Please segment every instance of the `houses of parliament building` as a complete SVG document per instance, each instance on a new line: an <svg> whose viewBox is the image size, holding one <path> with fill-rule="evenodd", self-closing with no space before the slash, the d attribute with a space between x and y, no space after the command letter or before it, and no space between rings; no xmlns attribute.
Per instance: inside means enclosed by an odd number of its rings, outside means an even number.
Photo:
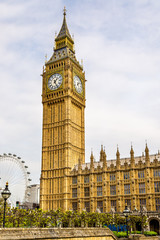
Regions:
<svg viewBox="0 0 160 240"><path fill-rule="evenodd" d="M77 61L74 48L74 41L69 32L66 21L66 12L64 8L63 23L58 35L55 38L55 43L53 55L45 64L42 75L43 80L42 91L43 117L42 160L40 186L40 207L44 210L48 210L61 208L63 211L70 210L76 210L80 212L84 209L89 212L93 212L98 209L102 212L110 212L112 208L117 212L123 212L126 203L131 210L137 209L138 211L143 206L150 212L155 212L160 211L160 153L150 156L148 147L146 143L144 154L138 157L134 157L134 150L132 145L129 158L120 158L120 153L118 147L115 160L107 160L105 151L103 146L101 146L100 153L100 157L98 162L94 161L93 151L91 154L89 163L85 163L85 100L85 85L86 81L83 66Z"/></svg>

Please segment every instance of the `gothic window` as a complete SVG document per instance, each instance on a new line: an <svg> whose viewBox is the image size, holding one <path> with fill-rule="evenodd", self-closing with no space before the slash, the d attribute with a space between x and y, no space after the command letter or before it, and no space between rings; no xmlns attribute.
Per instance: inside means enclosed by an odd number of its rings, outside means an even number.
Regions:
<svg viewBox="0 0 160 240"><path fill-rule="evenodd" d="M77 184L77 177L75 176L73 177L72 178L72 184Z"/></svg>
<svg viewBox="0 0 160 240"><path fill-rule="evenodd" d="M140 170L139 172L138 170L138 178L144 178L144 170Z"/></svg>
<svg viewBox="0 0 160 240"><path fill-rule="evenodd" d="M77 196L77 188L72 188L72 198L76 198Z"/></svg>
<svg viewBox="0 0 160 240"><path fill-rule="evenodd" d="M97 201L97 207L102 213L103 211L103 201Z"/></svg>
<svg viewBox="0 0 160 240"><path fill-rule="evenodd" d="M90 195L89 187L85 187L84 190L84 196L87 197Z"/></svg>
<svg viewBox="0 0 160 240"><path fill-rule="evenodd" d="M84 205L87 212L90 212L90 202L85 202L85 205Z"/></svg>
<svg viewBox="0 0 160 240"><path fill-rule="evenodd" d="M154 172L154 177L157 178L155 177L160 177L160 169L155 169Z"/></svg>
<svg viewBox="0 0 160 240"><path fill-rule="evenodd" d="M103 175L99 174L97 176L97 182L102 182L102 176Z"/></svg>
<svg viewBox="0 0 160 240"><path fill-rule="evenodd" d="M140 199L140 207L144 206L145 208L146 206L146 199Z"/></svg>
<svg viewBox="0 0 160 240"><path fill-rule="evenodd" d="M102 196L102 186L97 186L97 196Z"/></svg>
<svg viewBox="0 0 160 240"><path fill-rule="evenodd" d="M115 181L115 174L110 174L110 181Z"/></svg>
<svg viewBox="0 0 160 240"><path fill-rule="evenodd" d="M130 184L124 184L124 194L130 194Z"/></svg>
<svg viewBox="0 0 160 240"><path fill-rule="evenodd" d="M87 176L84 176L84 183L89 183L89 175L85 175Z"/></svg>
<svg viewBox="0 0 160 240"><path fill-rule="evenodd" d="M111 200L111 208L113 208L116 212L117 206L116 207L116 203L117 205L116 200Z"/></svg>
<svg viewBox="0 0 160 240"><path fill-rule="evenodd" d="M124 172L124 179L129 179L130 177L129 172Z"/></svg>
<svg viewBox="0 0 160 240"><path fill-rule="evenodd" d="M160 212L160 198L156 198L155 200L156 206L156 211Z"/></svg>
<svg viewBox="0 0 160 240"><path fill-rule="evenodd" d="M139 192L140 194L145 193L145 183L139 183Z"/></svg>
<svg viewBox="0 0 160 240"><path fill-rule="evenodd" d="M160 182L154 182L154 186L155 192L160 192Z"/></svg>
<svg viewBox="0 0 160 240"><path fill-rule="evenodd" d="M72 202L72 207L73 211L77 211L77 202Z"/></svg>
<svg viewBox="0 0 160 240"><path fill-rule="evenodd" d="M110 195L116 195L116 185L111 185L110 188Z"/></svg>
<svg viewBox="0 0 160 240"><path fill-rule="evenodd" d="M129 199L125 199L125 207L126 205L130 208L128 209L131 209L131 200Z"/></svg>

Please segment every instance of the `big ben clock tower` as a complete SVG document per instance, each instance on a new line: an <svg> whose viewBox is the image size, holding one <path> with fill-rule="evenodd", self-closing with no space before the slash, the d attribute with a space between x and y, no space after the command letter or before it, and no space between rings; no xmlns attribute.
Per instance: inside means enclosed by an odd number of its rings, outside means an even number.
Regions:
<svg viewBox="0 0 160 240"><path fill-rule="evenodd" d="M40 181L41 188L40 193L40 207L44 210L48 210L61 208L62 210L66 210L70 208L71 189L70 188L70 171L76 163L77 165L79 158L83 164L85 161L85 137L84 120L85 98L85 76L82 67L76 59L74 48L74 42L69 32L66 21L66 11L64 8L64 17L62 26L59 33L55 39L55 45L53 54L49 60L45 64L45 68L42 75L43 79L42 95L43 111L43 126L42 149L41 183Z"/></svg>

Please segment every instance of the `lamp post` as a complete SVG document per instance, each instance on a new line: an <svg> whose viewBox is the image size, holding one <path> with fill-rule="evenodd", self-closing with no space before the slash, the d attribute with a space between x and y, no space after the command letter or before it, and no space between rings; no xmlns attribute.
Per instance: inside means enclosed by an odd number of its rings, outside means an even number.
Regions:
<svg viewBox="0 0 160 240"><path fill-rule="evenodd" d="M5 218L6 204L7 199L9 198L11 194L8 188L8 182L6 182L6 184L5 188L1 193L2 196L4 200L4 207L3 222L3 229L5 226Z"/></svg>
<svg viewBox="0 0 160 240"><path fill-rule="evenodd" d="M128 217L130 213L130 211L127 206L126 204L124 211L123 212L123 213L126 219L126 223L127 227L126 225L127 229L127 239L128 237Z"/></svg>

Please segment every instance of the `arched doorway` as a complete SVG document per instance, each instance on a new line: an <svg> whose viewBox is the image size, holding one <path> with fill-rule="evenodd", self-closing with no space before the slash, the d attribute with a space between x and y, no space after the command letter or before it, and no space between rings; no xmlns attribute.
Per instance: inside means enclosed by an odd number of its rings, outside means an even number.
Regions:
<svg viewBox="0 0 160 240"><path fill-rule="evenodd" d="M158 233L159 235L159 221L155 219L152 219L149 224L150 226L150 231L154 231Z"/></svg>

